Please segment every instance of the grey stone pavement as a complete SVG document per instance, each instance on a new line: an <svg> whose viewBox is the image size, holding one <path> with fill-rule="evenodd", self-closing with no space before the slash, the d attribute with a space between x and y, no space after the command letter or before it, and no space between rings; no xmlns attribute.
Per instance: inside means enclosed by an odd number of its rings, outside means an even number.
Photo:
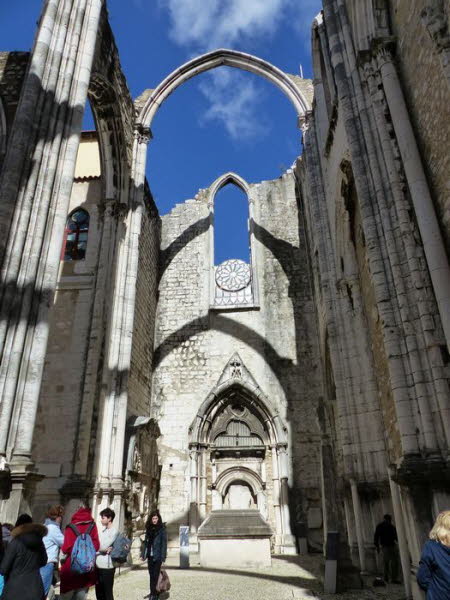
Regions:
<svg viewBox="0 0 450 600"><path fill-rule="evenodd" d="M385 588L368 588L335 595L323 594L322 585L317 575L321 567L322 557L317 555L302 557L292 557L288 556L274 558L270 568L248 569L213 569L194 566L187 570L180 570L175 559L169 559L166 566L172 586L169 594L161 595L161 600L289 600L295 599L346 600L404 600L405 596L402 585L389 585ZM123 572L115 578L114 594L115 600L142 600L149 592L149 580L146 566L142 565L134 569ZM88 600L95 600L95 591L91 590ZM367 580L369 584L373 577Z"/></svg>

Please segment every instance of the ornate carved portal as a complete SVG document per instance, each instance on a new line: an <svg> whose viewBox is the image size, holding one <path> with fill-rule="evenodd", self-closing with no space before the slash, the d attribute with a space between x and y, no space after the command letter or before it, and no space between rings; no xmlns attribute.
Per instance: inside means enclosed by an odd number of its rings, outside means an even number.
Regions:
<svg viewBox="0 0 450 600"><path fill-rule="evenodd" d="M257 509L274 530L273 550L278 553L295 553L295 547L291 533L288 502L288 460L286 430L279 417L236 353L227 364L217 386L202 405L190 429L190 521L191 545L196 546L198 528L212 510L230 509L235 510Z"/></svg>
<svg viewBox="0 0 450 600"><path fill-rule="evenodd" d="M160 470L156 441L160 434L159 428L156 422L148 417L131 417L128 421L127 427L128 439L128 445L126 471L126 483L129 491L126 501L126 527L134 539L132 549L138 555L140 548L140 538L144 533L146 519L150 511L156 507L159 490Z"/></svg>

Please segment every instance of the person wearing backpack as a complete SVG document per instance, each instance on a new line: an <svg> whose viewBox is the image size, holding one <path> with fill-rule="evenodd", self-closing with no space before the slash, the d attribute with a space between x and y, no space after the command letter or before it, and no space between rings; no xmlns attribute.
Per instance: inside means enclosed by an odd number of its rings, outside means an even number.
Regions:
<svg viewBox="0 0 450 600"><path fill-rule="evenodd" d="M47 554L42 539L47 533L47 527L33 522L30 515L22 514L17 520L16 525L12 532L12 538L7 547L0 565L0 573L4 578L4 587L2 595L2 600L44 600L44 589L40 573L40 568L47 563Z"/></svg>
<svg viewBox="0 0 450 600"><path fill-rule="evenodd" d="M146 524L146 532L143 550L141 556L143 560L147 559L150 582L150 600L158 600L157 586L162 564L166 559L167 551L167 535L166 528L163 522L159 511L155 510L150 514Z"/></svg>
<svg viewBox="0 0 450 600"><path fill-rule="evenodd" d="M114 600L113 591L115 568L111 556L113 549L113 545L119 534L117 530L113 527L113 523L115 516L115 512L109 508L104 508L100 513L102 527L99 534L100 546L96 560L97 571L96 596L97 600Z"/></svg>
<svg viewBox="0 0 450 600"><path fill-rule="evenodd" d="M70 524L65 528L64 541L61 550L63 554L61 558L62 565L61 569L60 592L61 590L60 600L85 600L90 587L95 585L97 576L95 566L96 554L100 547L98 531L90 511L87 507L82 507L73 514Z"/></svg>

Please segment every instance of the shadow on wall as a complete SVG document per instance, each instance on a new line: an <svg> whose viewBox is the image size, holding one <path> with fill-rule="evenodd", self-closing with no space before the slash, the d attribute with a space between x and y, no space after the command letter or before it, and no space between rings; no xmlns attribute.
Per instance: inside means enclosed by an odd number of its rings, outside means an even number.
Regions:
<svg viewBox="0 0 450 600"><path fill-rule="evenodd" d="M276 299L287 294L292 303L293 335L295 341L296 361L282 356L270 341L254 329L236 321L229 316L215 312L213 318L209 314L193 319L166 337L154 351L154 368L176 349L198 334L210 330L218 331L246 344L262 357L283 390L288 403L285 421L291 421L305 438L290 446L293 464L290 494L291 525L294 534L300 524L306 522L305 507L306 499L300 466L305 459L303 442L317 445L315 456L319 454L318 439L319 429L314 430L316 418L310 430L301 424L302 414L311 404L311 388L317 387L317 401L323 392L319 384L320 368L318 345L318 336L315 332L315 315L312 311L313 299L309 261L307 253L305 227L297 190L298 224L300 243L299 247L279 237L253 220L250 225L256 239L264 248L264 264L259 284L270 299L265 302L266 321L272 328L283 326ZM208 230L211 221L209 215L189 226L161 253L159 280L181 250L196 238ZM270 222L271 203L275 203L278 199L268 198L265 218ZM285 275L287 282L278 287L281 273ZM318 502L317 491L315 497L309 500L314 503ZM305 389L309 394L307 401L304 396ZM292 425L293 436L298 435Z"/></svg>

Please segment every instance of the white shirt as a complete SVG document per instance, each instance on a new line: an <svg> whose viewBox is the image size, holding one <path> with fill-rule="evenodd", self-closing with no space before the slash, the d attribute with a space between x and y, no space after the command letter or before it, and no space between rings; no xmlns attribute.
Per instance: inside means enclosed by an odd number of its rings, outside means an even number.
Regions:
<svg viewBox="0 0 450 600"><path fill-rule="evenodd" d="M96 564L97 568L104 569L110 569L114 568L113 563L109 554L103 554L107 549L112 546L115 540L118 536L118 531L114 528L106 528L106 527L99 532L99 536L100 546L98 554L97 553Z"/></svg>

